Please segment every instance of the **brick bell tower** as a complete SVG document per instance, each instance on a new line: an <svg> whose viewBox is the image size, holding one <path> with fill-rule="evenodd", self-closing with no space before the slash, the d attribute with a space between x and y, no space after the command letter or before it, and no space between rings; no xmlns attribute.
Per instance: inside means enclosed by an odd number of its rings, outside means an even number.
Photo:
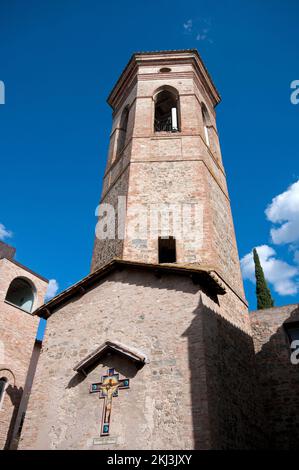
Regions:
<svg viewBox="0 0 299 470"><path fill-rule="evenodd" d="M134 53L107 100L113 110L113 123L98 220L92 264L92 273L37 310L35 314L47 319L47 330L22 435L21 449L30 449L228 449L255 448L260 424L254 350L247 305L244 294L225 174L221 157L214 110L221 99L196 50ZM110 375L122 390L111 406L112 394L99 403L99 392Z"/></svg>
<svg viewBox="0 0 299 470"><path fill-rule="evenodd" d="M195 50L164 51L134 54L108 97L108 102L113 110L113 120L108 159L104 178L97 230L92 262L92 272L115 258L148 263L175 262L179 265L212 266L237 293L239 297L244 298L244 293L228 192L217 132L215 108L220 101L220 97L196 49ZM197 206L197 225L193 227L197 235L191 237L189 228L180 237L176 237L171 222L166 230L151 220L141 234L137 229L145 216L148 222L150 212L155 206L161 215L165 209L175 207L176 213L188 206ZM107 214L107 204L114 209L115 223L107 230L107 223L111 214ZM194 207L190 212L191 221L194 214ZM164 236L171 237L165 242Z"/></svg>

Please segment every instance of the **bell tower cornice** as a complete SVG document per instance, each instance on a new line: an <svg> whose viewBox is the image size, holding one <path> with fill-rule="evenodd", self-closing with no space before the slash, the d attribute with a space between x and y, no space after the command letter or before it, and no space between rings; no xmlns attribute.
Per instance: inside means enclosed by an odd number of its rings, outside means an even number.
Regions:
<svg viewBox="0 0 299 470"><path fill-rule="evenodd" d="M191 49L144 52L134 52L107 99L113 111L112 127L107 162L98 214L92 272L116 258L137 262L197 266L212 265L225 274L229 285L243 297L243 287L230 204L217 127L216 106L220 101L220 96L197 50Z"/></svg>
<svg viewBox="0 0 299 470"><path fill-rule="evenodd" d="M126 94L127 90L131 89L137 80L137 76L140 76L140 79L145 79L148 74L148 79L152 79L152 75L151 71L145 73L145 71L140 72L139 69L142 66L154 67L159 65L162 69L172 65L185 64L192 64L193 70L201 84L202 84L214 107L222 100L202 60L196 49L188 49L186 50L154 51L155 52L135 52L132 56L109 95L107 101L114 111L117 109L120 102ZM163 76L166 72L160 71L155 71L155 75ZM174 77L174 74L179 75L179 72L171 72L171 76Z"/></svg>

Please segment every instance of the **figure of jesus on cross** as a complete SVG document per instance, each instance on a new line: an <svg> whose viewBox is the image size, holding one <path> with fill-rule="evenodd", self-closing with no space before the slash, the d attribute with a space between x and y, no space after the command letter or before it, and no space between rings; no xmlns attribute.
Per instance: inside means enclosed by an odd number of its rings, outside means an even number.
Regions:
<svg viewBox="0 0 299 470"><path fill-rule="evenodd" d="M110 422L112 406L112 398L118 396L118 389L129 389L129 379L125 378L120 379L119 374L115 372L115 369L108 369L107 375L102 376L102 379L100 383L95 383L90 386L90 393L100 392L100 398L104 398L104 403L102 417L101 436L105 436L109 435L110 431Z"/></svg>

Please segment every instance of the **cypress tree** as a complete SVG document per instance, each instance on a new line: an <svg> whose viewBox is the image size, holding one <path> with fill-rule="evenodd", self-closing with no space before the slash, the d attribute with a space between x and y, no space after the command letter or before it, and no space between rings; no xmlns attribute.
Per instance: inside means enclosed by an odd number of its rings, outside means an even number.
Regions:
<svg viewBox="0 0 299 470"><path fill-rule="evenodd" d="M253 254L254 261L255 267L256 287L257 305L257 309L263 309L270 308L274 306L274 302L272 298L270 290L267 284L257 251L254 247Z"/></svg>

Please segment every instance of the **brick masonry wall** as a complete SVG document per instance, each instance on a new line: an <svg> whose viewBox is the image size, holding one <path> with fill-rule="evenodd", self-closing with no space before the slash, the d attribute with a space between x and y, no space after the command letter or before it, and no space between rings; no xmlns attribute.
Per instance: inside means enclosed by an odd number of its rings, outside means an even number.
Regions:
<svg viewBox="0 0 299 470"><path fill-rule="evenodd" d="M180 209L183 204L187 205L192 203L201 205L200 222L196 232L197 239L191 239L188 230L181 238L177 237L177 263L183 263L202 262L204 250L209 242L208 236L204 236L208 229L208 219L206 215L206 202L204 194L204 185L200 162L168 162L161 158L161 161L131 164L127 215L126 222L128 229L135 230L140 219L140 212L136 212L131 209L140 205L155 208L154 203L162 209L164 204L174 204ZM157 227L156 231L152 233L149 223L144 237L131 236L126 238L124 248L124 259L156 263L158 262L158 238L161 234L161 227ZM171 225L168 234L174 234ZM189 182L184 185L183 181Z"/></svg>
<svg viewBox="0 0 299 470"><path fill-rule="evenodd" d="M0 377L7 377L8 383L0 411L0 448L7 446L11 437L14 422L23 390L39 321L38 318L24 311L5 302L6 293L11 282L16 277L21 276L30 280L36 288L36 296L34 307L35 308L42 304L47 287L47 283L14 263L15 262L2 258L0 262L0 318L1 346L3 353L0 359Z"/></svg>
<svg viewBox="0 0 299 470"><path fill-rule="evenodd" d="M283 325L287 323L299 321L299 304L291 305L252 312L250 314L253 338L255 347L259 390L263 405L263 428L268 438L268 445L271 449L288 450L299 450L299 365L291 364L290 357L291 351L289 341Z"/></svg>
<svg viewBox="0 0 299 470"><path fill-rule="evenodd" d="M122 258L123 252L123 240L118 237L118 227L119 203L118 197L120 196L127 197L128 185L128 167L117 180L102 200L102 204L108 204L113 207L115 218L114 234L110 235L108 239L103 239L97 232L97 227L94 245L94 254L93 254L91 270L92 272L106 263L117 257Z"/></svg>
<svg viewBox="0 0 299 470"><path fill-rule="evenodd" d="M253 346L248 337L224 318L230 316L234 318L241 317L240 323L246 324L246 308L231 292L220 298L220 307L187 278L173 275L166 275L159 278L152 273L127 269L114 273L82 297L73 300L51 316L48 322L43 348L33 386L20 443L20 449L193 449L250 447L251 443L242 420L253 412L251 363ZM111 425L111 434L109 440L99 437L103 403L96 394L90 395L88 391L91 383L98 382L108 367L114 367L121 373L131 378L130 390L120 390L118 398L114 398ZM73 367L106 340L117 341L140 350L148 356L149 362L138 372L130 361L122 359L118 356L107 357L85 377L74 372ZM217 356L217 369L212 367L209 349L212 343L222 348ZM232 415L238 437L237 441L229 434L227 421ZM236 372L236 366L242 373L231 382L231 378ZM219 327L211 332L212 322L218 322ZM210 425L212 419L217 431L211 430ZM215 377L220 368L222 372L220 378ZM210 392L216 382L217 387L214 393ZM239 308L241 312L232 312L232 308ZM244 352L236 356L239 349Z"/></svg>
<svg viewBox="0 0 299 470"><path fill-rule="evenodd" d="M0 240L0 259L4 258L11 259L14 257L16 250L15 248L9 245L8 245Z"/></svg>
<svg viewBox="0 0 299 470"><path fill-rule="evenodd" d="M208 261L220 271L228 282L238 293L244 299L245 295L242 278L239 258L233 221L230 204L228 197L221 189L209 171L206 171L206 186L205 193L208 194L207 203L210 211L208 217L210 228L208 236L211 244L209 257L206 261L208 264Z"/></svg>

